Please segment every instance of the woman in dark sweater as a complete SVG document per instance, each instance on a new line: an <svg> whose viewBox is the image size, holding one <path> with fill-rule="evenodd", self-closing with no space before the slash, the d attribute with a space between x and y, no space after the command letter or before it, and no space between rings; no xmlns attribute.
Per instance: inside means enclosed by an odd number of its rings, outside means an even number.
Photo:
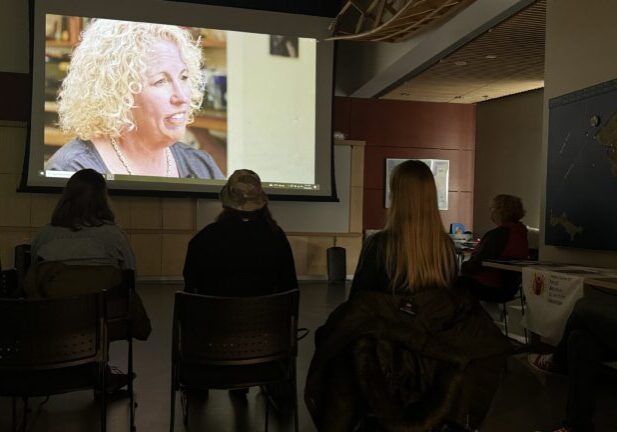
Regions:
<svg viewBox="0 0 617 432"><path fill-rule="evenodd" d="M519 289L520 275L515 275L510 272L504 272L482 266L482 261L489 259L526 259L529 255L529 251L526 226L519 221L525 214L521 199L515 196L502 194L494 197L490 209L491 220L498 226L485 234L480 242L473 251L470 259L463 263L461 270L462 275L458 283L465 287L479 300L497 303L502 303L510 300Z"/></svg>
<svg viewBox="0 0 617 432"><path fill-rule="evenodd" d="M297 288L297 281L292 252L285 234L273 219L268 208L266 196L262 189L260 180L257 174L249 170L236 170L221 191L220 198L223 208L216 221L203 229L190 241L184 268L185 290L189 292L207 295L228 296L257 296L275 293Z"/></svg>

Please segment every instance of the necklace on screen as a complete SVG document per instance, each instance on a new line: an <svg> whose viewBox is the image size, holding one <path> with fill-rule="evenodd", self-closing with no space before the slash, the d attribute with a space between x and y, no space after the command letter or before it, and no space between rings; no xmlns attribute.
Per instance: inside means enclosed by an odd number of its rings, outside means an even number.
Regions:
<svg viewBox="0 0 617 432"><path fill-rule="evenodd" d="M110 140L112 146L118 158L122 164L129 175L133 175L134 173L130 167L124 155L120 149L116 140L114 137L111 137ZM170 178L172 169L172 161L171 163L172 158L170 149L167 147L165 148L166 162L166 172L165 176Z"/></svg>

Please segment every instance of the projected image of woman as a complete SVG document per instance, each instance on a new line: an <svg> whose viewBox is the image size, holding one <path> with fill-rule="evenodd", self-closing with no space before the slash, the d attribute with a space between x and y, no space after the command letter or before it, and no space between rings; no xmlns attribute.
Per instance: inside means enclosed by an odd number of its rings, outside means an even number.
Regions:
<svg viewBox="0 0 617 432"><path fill-rule="evenodd" d="M58 99L59 123L64 132L75 134L76 138L67 143L48 160L45 170L77 171L86 168L91 168L99 172L116 174L209 179L223 179L224 175L210 155L180 142L185 135L186 127L193 119L194 111L200 107L203 95L202 51L187 31L176 26L101 19L97 19L83 32L81 41L73 53L67 75L62 84Z"/></svg>

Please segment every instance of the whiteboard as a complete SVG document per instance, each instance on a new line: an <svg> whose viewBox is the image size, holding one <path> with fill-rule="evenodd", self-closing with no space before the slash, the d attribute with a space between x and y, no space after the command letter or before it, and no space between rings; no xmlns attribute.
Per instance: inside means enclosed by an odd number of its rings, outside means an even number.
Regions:
<svg viewBox="0 0 617 432"><path fill-rule="evenodd" d="M269 206L274 218L285 232L316 233L349 233L350 202L351 188L351 146L345 145L334 145L334 175L339 202L312 202L290 201L270 201ZM219 200L199 199L197 203L196 214L196 223L197 229L201 229L205 226L213 222L222 209Z"/></svg>
<svg viewBox="0 0 617 432"><path fill-rule="evenodd" d="M431 170L433 174L437 190L437 198L439 210L448 210L449 175L449 160L431 159L409 159L387 158L385 171L386 175L385 182L386 187L385 192L385 208L390 208L390 177L395 167L408 160L418 160L426 164Z"/></svg>

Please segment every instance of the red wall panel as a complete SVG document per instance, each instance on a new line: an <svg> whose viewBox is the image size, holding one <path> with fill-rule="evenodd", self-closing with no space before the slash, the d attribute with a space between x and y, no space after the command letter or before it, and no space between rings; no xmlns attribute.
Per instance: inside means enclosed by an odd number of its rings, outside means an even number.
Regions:
<svg viewBox="0 0 617 432"><path fill-rule="evenodd" d="M366 141L365 156L363 220L364 229L377 229L382 227L385 220L386 211L384 207L385 181L385 158L433 158L450 160L449 209L441 214L446 227L453 222L464 222L470 229L473 216L471 212L473 197L473 167L475 140L475 105L395 101L390 100L346 98L336 97L334 105L334 128L346 133L349 139Z"/></svg>

